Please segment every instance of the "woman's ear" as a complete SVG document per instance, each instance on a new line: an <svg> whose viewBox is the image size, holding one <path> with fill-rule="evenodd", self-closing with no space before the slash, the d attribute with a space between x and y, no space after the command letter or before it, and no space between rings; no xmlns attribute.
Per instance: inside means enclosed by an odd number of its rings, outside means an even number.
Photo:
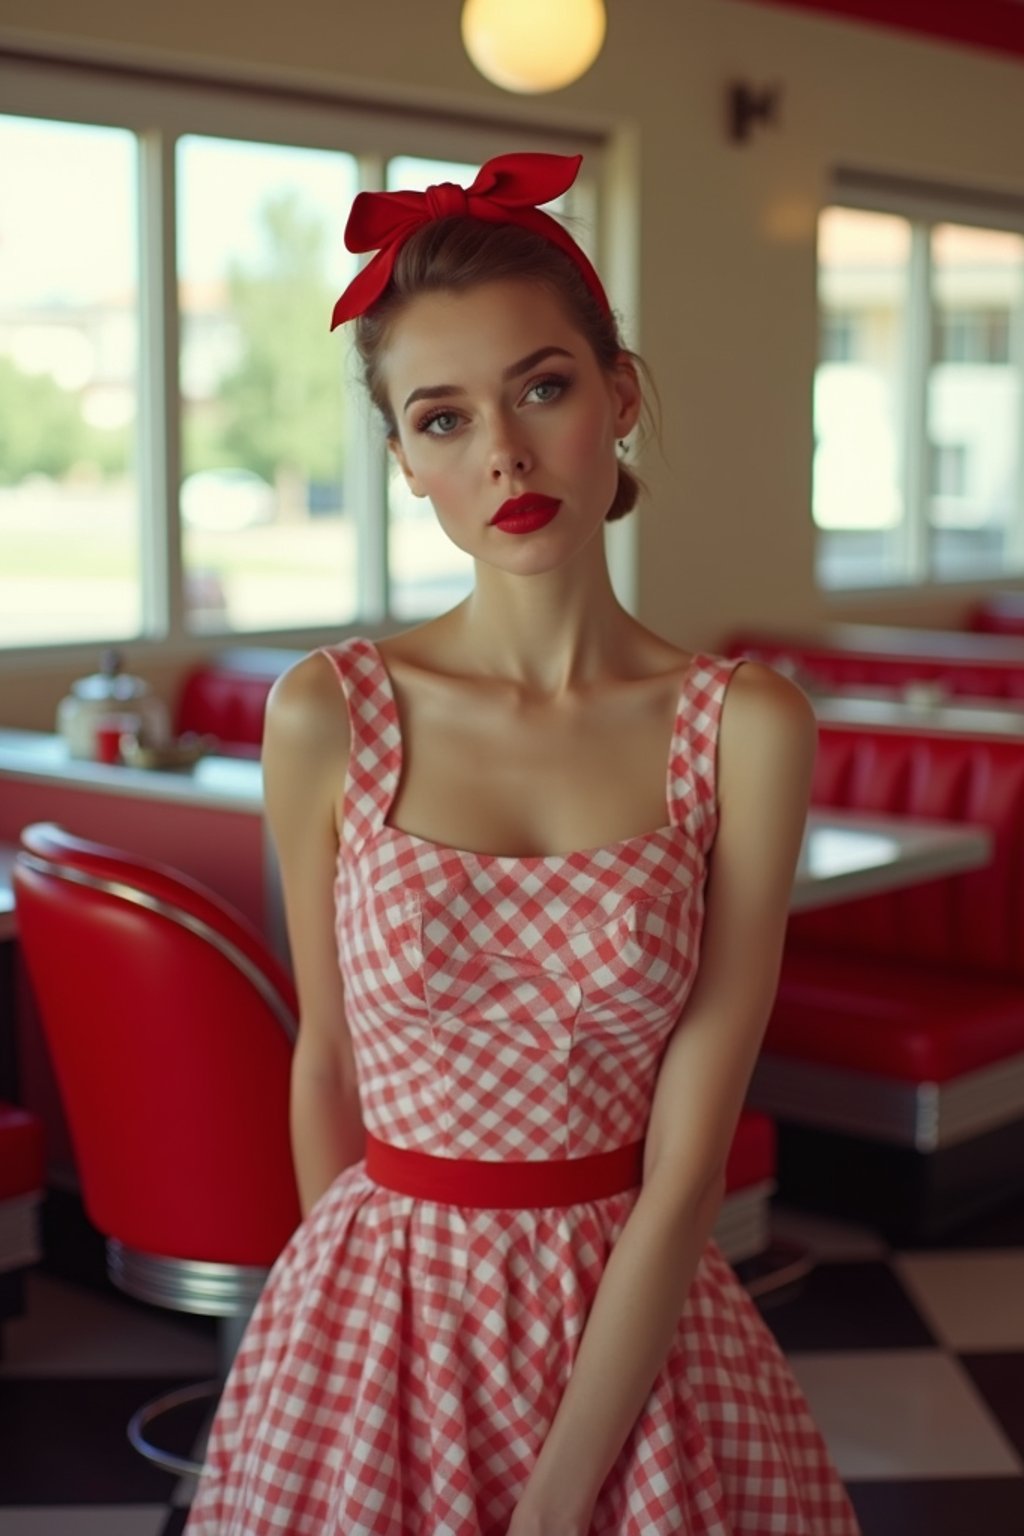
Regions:
<svg viewBox="0 0 1024 1536"><path fill-rule="evenodd" d="M422 498L428 494L421 487L409 464L399 438L397 435L387 439L388 448L398 465L413 495Z"/></svg>
<svg viewBox="0 0 1024 1536"><path fill-rule="evenodd" d="M616 414L615 419L615 435L617 439L625 438L637 423L643 404L642 390L636 366L627 353L620 353L612 372L612 383Z"/></svg>

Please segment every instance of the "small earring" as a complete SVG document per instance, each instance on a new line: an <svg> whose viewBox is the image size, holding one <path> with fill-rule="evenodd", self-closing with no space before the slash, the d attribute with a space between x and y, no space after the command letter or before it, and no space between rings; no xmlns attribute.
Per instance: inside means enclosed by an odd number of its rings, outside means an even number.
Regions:
<svg viewBox="0 0 1024 1536"><path fill-rule="evenodd" d="M620 457L625 458L627 451L627 444L624 439L617 442L617 450Z"/></svg>

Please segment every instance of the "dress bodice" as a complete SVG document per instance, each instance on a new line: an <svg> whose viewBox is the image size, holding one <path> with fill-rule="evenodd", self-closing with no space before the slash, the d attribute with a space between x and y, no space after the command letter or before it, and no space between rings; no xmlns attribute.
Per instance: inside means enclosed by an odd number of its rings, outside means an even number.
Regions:
<svg viewBox="0 0 1024 1536"><path fill-rule="evenodd" d="M522 856L476 853L440 845L386 824L403 767L400 722L390 676L374 643L358 636L325 652L336 669L350 711L351 743L335 889L338 950L366 1126L384 1141L437 1155L491 1159L575 1157L611 1149L643 1136L660 1056L692 986L698 957L707 858L716 828L715 766L717 731L725 689L737 660L696 653L683 674L666 769L666 825L650 832L594 848L553 855Z"/></svg>

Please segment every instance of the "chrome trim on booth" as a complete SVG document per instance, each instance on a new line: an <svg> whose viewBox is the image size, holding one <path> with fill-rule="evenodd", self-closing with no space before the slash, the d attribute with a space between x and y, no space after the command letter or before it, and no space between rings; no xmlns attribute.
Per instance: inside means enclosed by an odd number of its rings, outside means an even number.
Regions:
<svg viewBox="0 0 1024 1536"><path fill-rule="evenodd" d="M289 1006L259 969L239 948L221 935L210 925L177 907L150 896L127 883L102 878L38 856L22 848L17 855L17 861L38 873L55 876L152 911L201 938L215 949L251 982L293 1045L296 1041L298 1030L297 1022Z"/></svg>
<svg viewBox="0 0 1024 1536"><path fill-rule="evenodd" d="M924 1153L957 1144L1024 1115L1024 1053L940 1085L930 1082L916 1084L845 1068L826 1067L765 1052L758 1061L749 1087L748 1105L783 1121L860 1136L871 1140L908 1145Z"/></svg>
<svg viewBox="0 0 1024 1536"><path fill-rule="evenodd" d="M263 1288L268 1272L265 1268L187 1260L150 1255L128 1247L116 1239L107 1239L107 1271L114 1284L131 1296L174 1310L214 1317L228 1317L250 1313Z"/></svg>

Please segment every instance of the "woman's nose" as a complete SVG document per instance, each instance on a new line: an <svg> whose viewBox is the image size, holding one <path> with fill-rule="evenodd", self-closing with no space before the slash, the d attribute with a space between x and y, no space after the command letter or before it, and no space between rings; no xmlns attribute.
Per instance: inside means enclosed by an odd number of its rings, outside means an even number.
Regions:
<svg viewBox="0 0 1024 1536"><path fill-rule="evenodd" d="M532 458L526 445L515 432L510 424L502 423L495 426L490 447L490 471L492 479L497 482L504 478L513 478L528 472L532 465Z"/></svg>

